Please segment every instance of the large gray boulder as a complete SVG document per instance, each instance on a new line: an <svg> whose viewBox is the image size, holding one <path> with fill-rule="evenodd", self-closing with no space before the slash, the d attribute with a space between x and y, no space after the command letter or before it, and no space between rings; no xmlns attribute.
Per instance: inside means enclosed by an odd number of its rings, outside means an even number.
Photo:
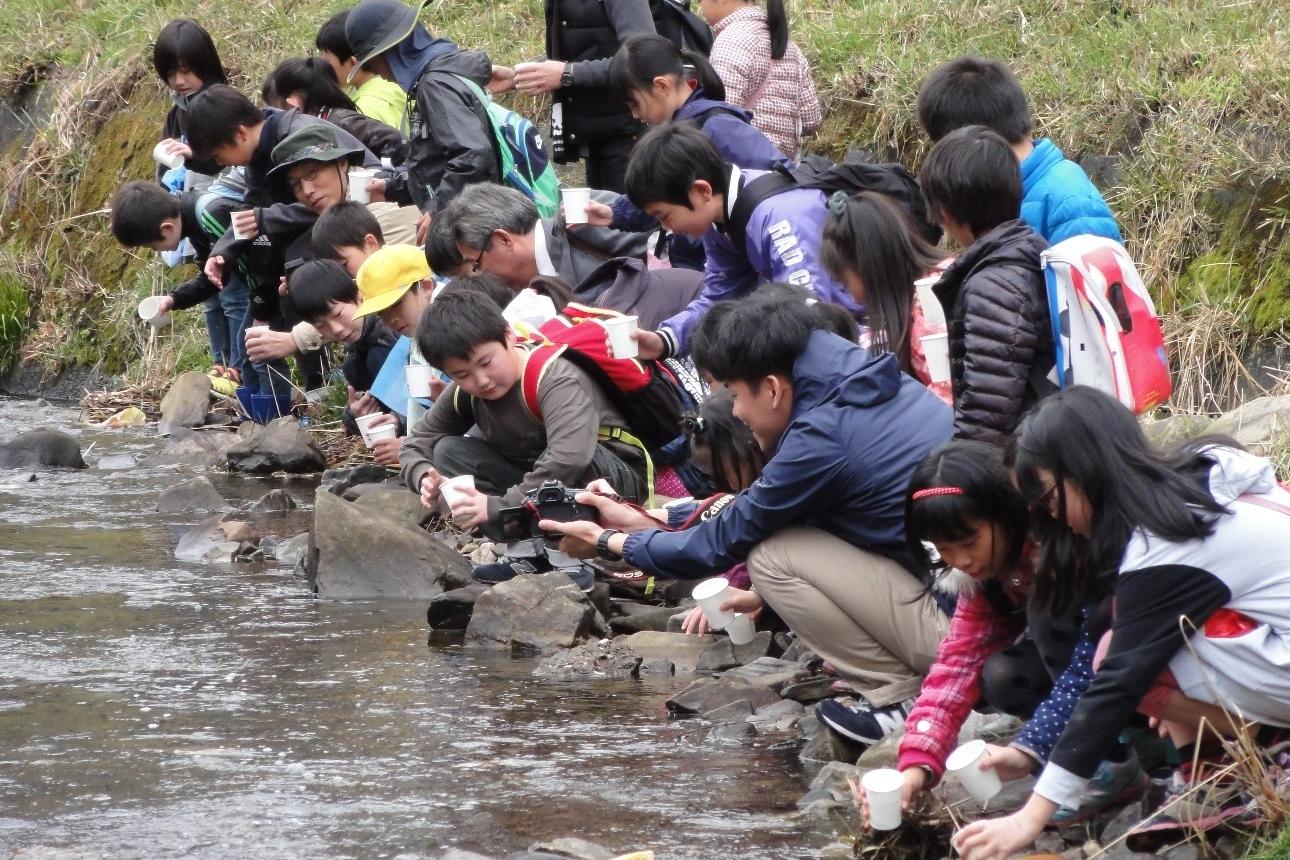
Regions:
<svg viewBox="0 0 1290 860"><path fill-rule="evenodd" d="M227 451L226 457L230 470L254 474L265 474L277 472L300 473L322 472L326 465L323 453L310 434L291 417L285 417L245 432L245 437Z"/></svg>
<svg viewBox="0 0 1290 860"><path fill-rule="evenodd" d="M0 469L61 468L86 468L78 441L70 435L57 430L39 429L17 435L10 441L0 445Z"/></svg>
<svg viewBox="0 0 1290 860"><path fill-rule="evenodd" d="M200 476L169 487L160 494L157 504L157 511L163 513L179 513L191 511L214 511L226 509L227 505L223 497L208 478L204 476Z"/></svg>
<svg viewBox="0 0 1290 860"><path fill-rule="evenodd" d="M470 582L470 566L462 556L430 534L360 507L320 489L316 494L313 538L318 550L318 562L313 584L318 596L336 598L392 598L425 600Z"/></svg>
<svg viewBox="0 0 1290 860"><path fill-rule="evenodd" d="M240 441L235 433L220 429L210 429L197 432L190 432L182 438L177 438L178 434L172 437L172 443L165 449L145 459L144 466L187 466L196 469L209 469L225 461L226 452Z"/></svg>
<svg viewBox="0 0 1290 860"><path fill-rule="evenodd" d="M167 436L178 427L198 427L205 423L210 401L211 381L207 375L196 370L180 374L161 401L159 408L161 415L158 426L158 434Z"/></svg>
<svg viewBox="0 0 1290 860"><path fill-rule="evenodd" d="M495 586L477 598L466 634L467 641L487 646L528 652L550 653L559 648L570 648L587 638L594 628L597 611L586 596L564 572L554 571L544 574L523 574Z"/></svg>
<svg viewBox="0 0 1290 860"><path fill-rule="evenodd" d="M1290 433L1290 394L1256 398L1223 415L1205 429L1205 433L1231 436L1255 453L1262 455L1270 453L1269 444L1279 437Z"/></svg>
<svg viewBox="0 0 1290 860"><path fill-rule="evenodd" d="M426 525L434 515L433 511L421 504L420 496L401 486L382 486L362 494L354 502L357 506L374 514L416 528Z"/></svg>

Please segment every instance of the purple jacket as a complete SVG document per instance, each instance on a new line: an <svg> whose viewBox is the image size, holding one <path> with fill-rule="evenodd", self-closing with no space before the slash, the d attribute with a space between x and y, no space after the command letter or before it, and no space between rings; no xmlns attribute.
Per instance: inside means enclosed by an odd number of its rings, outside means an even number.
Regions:
<svg viewBox="0 0 1290 860"><path fill-rule="evenodd" d="M762 282L786 283L813 292L819 300L839 305L858 315L863 309L851 297L844 286L832 279L821 264L819 255L827 209L825 194L816 189L792 188L767 199L754 209L748 223L745 248L740 249L715 225L703 237L707 266L703 292L682 311L664 322L661 331L675 356L688 353L689 337L707 311L717 302L739 298L750 293ZM740 187L768 171L734 169L725 197L726 218L728 218Z"/></svg>

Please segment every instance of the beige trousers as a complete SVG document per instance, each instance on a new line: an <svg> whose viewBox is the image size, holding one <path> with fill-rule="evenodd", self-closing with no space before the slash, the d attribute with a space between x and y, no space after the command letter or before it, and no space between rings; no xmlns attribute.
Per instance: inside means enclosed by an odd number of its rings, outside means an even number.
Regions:
<svg viewBox="0 0 1290 860"><path fill-rule="evenodd" d="M804 643L828 662L873 704L880 707L917 695L923 677L933 664L940 641L948 630L949 620L920 582L895 561L860 549L821 530L793 526L756 545L747 562L754 589Z"/></svg>

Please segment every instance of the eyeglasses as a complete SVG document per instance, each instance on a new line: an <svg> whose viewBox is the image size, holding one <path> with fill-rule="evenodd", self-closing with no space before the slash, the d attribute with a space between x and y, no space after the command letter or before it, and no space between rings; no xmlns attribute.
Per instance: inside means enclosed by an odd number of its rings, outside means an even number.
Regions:
<svg viewBox="0 0 1290 860"><path fill-rule="evenodd" d="M480 251L477 257L472 260L471 263L470 274L477 274L481 271L482 265L482 261L486 253L490 250L491 241L490 239Z"/></svg>

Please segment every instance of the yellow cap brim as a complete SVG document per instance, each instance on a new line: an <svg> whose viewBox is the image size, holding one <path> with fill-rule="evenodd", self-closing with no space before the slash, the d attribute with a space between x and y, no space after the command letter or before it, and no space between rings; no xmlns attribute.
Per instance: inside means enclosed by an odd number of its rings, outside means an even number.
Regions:
<svg viewBox="0 0 1290 860"><path fill-rule="evenodd" d="M397 288L363 301L353 315L356 318L378 313L396 304L411 289L412 283L401 288Z"/></svg>

